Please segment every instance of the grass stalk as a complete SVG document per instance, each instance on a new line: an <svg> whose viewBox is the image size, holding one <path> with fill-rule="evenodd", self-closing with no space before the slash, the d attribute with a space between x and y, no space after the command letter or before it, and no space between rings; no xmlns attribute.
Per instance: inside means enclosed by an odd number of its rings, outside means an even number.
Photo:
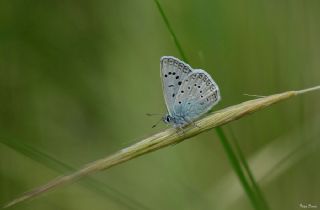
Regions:
<svg viewBox="0 0 320 210"><path fill-rule="evenodd" d="M308 89L308 91L289 91L278 94L272 95L257 99L251 100L232 106L226 108L210 114L207 116L195 122L197 126L190 125L184 128L184 132L182 135L173 128L170 128L163 130L144 139L111 155L88 164L79 170L71 174L58 177L44 185L43 185L25 193L7 204L3 207L8 207L43 194L48 191L58 188L58 187L75 181L79 179L103 170L110 168L135 158L170 145L174 145L201 133L236 120L281 101L291 98L291 97L312 91L320 90L320 86L315 87L317 88Z"/></svg>

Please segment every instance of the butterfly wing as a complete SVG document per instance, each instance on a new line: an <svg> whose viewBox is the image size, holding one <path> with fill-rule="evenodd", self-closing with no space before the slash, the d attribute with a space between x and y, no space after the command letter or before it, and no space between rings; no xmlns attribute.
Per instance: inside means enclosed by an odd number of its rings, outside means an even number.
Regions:
<svg viewBox="0 0 320 210"><path fill-rule="evenodd" d="M165 101L169 114L172 115L173 111L173 105L179 89L185 77L187 77L190 72L192 72L192 68L187 64L174 57L170 56L165 56L160 58L160 65L163 91Z"/></svg>
<svg viewBox="0 0 320 210"><path fill-rule="evenodd" d="M189 74L183 81L181 85L173 106L175 116L182 118L187 122L191 122L207 112L216 104L218 103L221 98L219 88L209 74L203 70L199 69L196 69Z"/></svg>

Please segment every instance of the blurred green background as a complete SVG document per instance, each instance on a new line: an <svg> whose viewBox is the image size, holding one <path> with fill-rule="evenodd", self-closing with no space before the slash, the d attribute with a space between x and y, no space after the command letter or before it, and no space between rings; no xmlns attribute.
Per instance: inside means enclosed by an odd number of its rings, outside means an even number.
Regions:
<svg viewBox="0 0 320 210"><path fill-rule="evenodd" d="M0 204L7 202L22 193L94 160L113 153L164 127L150 128L159 119L145 116L147 112L166 113L159 75L159 58L164 55L172 55L181 58L154 1L147 0L129 1L43 1L1 0L0 5L0 168ZM253 98L242 94L267 95L284 91L302 89L320 84L320 2L316 0L269 1L241 0L221 0L179 1L160 0L161 4L178 38L191 66L207 70L221 88L222 100L215 110ZM164 210L253 209L228 161L227 156L215 132L209 131L184 142L141 157L49 193L37 199L19 204L11 209L37 210L92 209L110 209L114 210L137 209ZM236 138L271 209L301 209L300 204L310 204L320 206L320 149L319 145L320 105L319 93L315 92L286 101L222 127L230 139Z"/></svg>

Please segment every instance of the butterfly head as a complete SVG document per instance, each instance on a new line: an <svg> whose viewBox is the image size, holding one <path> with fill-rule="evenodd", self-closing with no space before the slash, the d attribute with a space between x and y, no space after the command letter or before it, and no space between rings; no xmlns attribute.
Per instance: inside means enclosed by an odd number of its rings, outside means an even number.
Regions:
<svg viewBox="0 0 320 210"><path fill-rule="evenodd" d="M168 124L172 123L174 119L171 115L167 114L165 115L164 115L162 119L164 123Z"/></svg>

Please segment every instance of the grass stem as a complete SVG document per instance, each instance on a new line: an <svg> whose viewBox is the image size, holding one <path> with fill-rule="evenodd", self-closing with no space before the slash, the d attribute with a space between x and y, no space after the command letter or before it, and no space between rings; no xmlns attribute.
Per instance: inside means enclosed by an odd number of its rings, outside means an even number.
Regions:
<svg viewBox="0 0 320 210"><path fill-rule="evenodd" d="M231 122L274 104L300 94L320 89L320 88L312 88L307 91L290 91L278 94L272 95L257 99L251 100L232 106L226 108L210 114L207 116L195 122L198 126L190 125L184 128L183 136L173 128L169 128L143 139L142 140L111 155L95 161L68 175L60 176L44 185L43 185L25 193L7 204L3 207L8 207L43 194L48 191L58 188L58 187L75 181L79 179L100 171L110 168L135 158L170 145L174 145L199 134L214 128Z"/></svg>

